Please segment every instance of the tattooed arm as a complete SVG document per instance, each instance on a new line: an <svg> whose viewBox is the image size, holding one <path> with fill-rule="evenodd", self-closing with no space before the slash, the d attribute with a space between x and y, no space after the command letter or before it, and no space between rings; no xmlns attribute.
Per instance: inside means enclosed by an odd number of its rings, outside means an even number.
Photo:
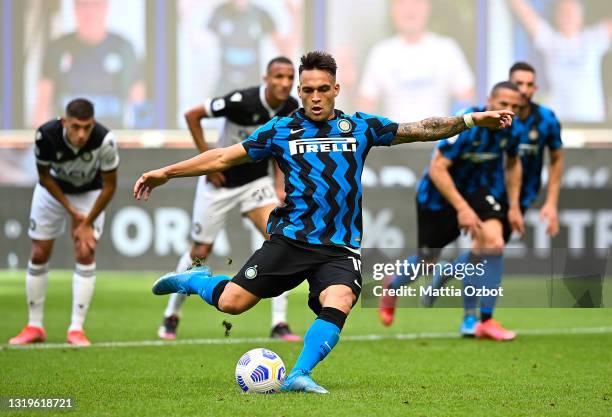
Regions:
<svg viewBox="0 0 612 417"><path fill-rule="evenodd" d="M454 117L434 117L411 123L400 123L395 138L392 142L391 145L421 141L433 141L454 136L468 129L467 125L462 116L456 116ZM511 126L513 113L505 110L500 111L491 111L471 113L473 121L476 126L494 129L502 129Z"/></svg>

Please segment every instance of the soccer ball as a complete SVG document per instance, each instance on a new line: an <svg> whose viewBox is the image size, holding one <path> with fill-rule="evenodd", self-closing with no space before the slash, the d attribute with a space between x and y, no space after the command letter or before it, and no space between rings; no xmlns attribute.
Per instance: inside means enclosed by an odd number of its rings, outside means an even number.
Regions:
<svg viewBox="0 0 612 417"><path fill-rule="evenodd" d="M258 348L246 352L238 361L235 372L236 381L243 392L248 393L266 393L265 394L278 392L285 376L285 366L281 358L273 351L263 348Z"/></svg>

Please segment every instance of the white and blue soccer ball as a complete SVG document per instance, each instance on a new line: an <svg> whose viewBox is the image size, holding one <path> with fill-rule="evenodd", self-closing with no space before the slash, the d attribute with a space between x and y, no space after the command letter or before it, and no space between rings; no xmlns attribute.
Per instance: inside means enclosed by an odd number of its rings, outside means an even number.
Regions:
<svg viewBox="0 0 612 417"><path fill-rule="evenodd" d="M244 393L264 393L266 394L278 392L285 376L286 369L283 360L274 352L264 348L257 348L246 352L239 360L236 366L235 375L237 383Z"/></svg>

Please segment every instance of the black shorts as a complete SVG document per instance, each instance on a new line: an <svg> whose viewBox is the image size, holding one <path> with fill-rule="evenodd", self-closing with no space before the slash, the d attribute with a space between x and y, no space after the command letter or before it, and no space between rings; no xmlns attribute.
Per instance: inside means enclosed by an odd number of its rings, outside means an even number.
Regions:
<svg viewBox="0 0 612 417"><path fill-rule="evenodd" d="M434 211L426 209L417 204L418 246L421 256L426 259L433 259L438 257L441 250L460 236L460 231L458 223L456 210L452 207L447 207L441 210ZM467 202L483 222L490 219L499 219L503 227L503 237L505 242L508 242L512 231L507 217L508 207L506 202L498 202L486 189L482 189L472 194L464 197Z"/></svg>
<svg viewBox="0 0 612 417"><path fill-rule="evenodd" d="M358 299L362 284L360 255L340 246L318 245L298 241L274 234L251 257L234 277L233 282L260 298L269 298L277 296L296 287L306 279L309 284L309 298L308 305L316 314L320 313L322 307L319 301L319 294L331 285L343 284L349 286Z"/></svg>

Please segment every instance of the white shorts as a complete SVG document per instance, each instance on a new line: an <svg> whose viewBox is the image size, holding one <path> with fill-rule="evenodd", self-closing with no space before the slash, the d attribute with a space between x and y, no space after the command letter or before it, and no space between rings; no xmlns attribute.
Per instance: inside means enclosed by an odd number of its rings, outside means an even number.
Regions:
<svg viewBox="0 0 612 417"><path fill-rule="evenodd" d="M65 208L41 185L37 184L34 190L32 201L30 217L29 238L36 240L51 240L55 239L63 234L65 230L67 221L72 221ZM86 214L91 210L101 190L95 190L77 194L65 194L72 205L81 213ZM102 233L104 222L104 212L102 212L94 222L94 236L98 241Z"/></svg>
<svg viewBox="0 0 612 417"><path fill-rule="evenodd" d="M261 207L279 204L272 178L268 176L260 178L242 186L233 188L216 188L202 176L198 180L193 207L191 237L194 242L208 244L212 244L218 234L225 226L228 214L231 210L239 204L241 213L246 213Z"/></svg>

